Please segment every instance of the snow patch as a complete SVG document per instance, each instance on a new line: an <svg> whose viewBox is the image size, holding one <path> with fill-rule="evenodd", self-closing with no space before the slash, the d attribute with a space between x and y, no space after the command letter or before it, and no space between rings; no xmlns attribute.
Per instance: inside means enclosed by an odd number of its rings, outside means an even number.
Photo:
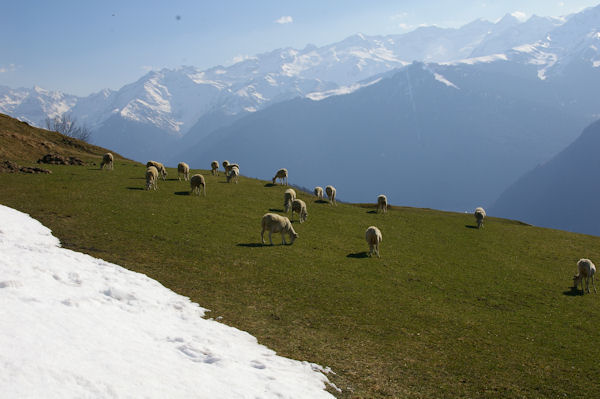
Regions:
<svg viewBox="0 0 600 399"><path fill-rule="evenodd" d="M489 63L497 61L508 61L508 58L506 54L493 54L493 55L477 57L464 59L450 62L444 62L439 65L452 65L465 64L472 65L480 63Z"/></svg>
<svg viewBox="0 0 600 399"><path fill-rule="evenodd" d="M0 324L0 383L3 398L52 397L240 398L333 398L324 389L329 382L326 375L330 370L308 362L284 358L257 342L255 338L247 333L203 317L207 310L168 289L146 276L90 256L62 248L49 229L27 215L0 204L0 302L3 308Z"/></svg>
<svg viewBox="0 0 600 399"><path fill-rule="evenodd" d="M379 82L381 79L381 77L370 82L361 84L359 83L347 86L340 87L335 89L319 92L313 92L306 95L306 97L314 101L319 101L332 96L340 95L349 94L361 88L366 87Z"/></svg>
<svg viewBox="0 0 600 399"><path fill-rule="evenodd" d="M456 85L449 81L443 76L437 73L434 73L434 78L438 81L446 85L447 86L452 87L456 89L459 89Z"/></svg>

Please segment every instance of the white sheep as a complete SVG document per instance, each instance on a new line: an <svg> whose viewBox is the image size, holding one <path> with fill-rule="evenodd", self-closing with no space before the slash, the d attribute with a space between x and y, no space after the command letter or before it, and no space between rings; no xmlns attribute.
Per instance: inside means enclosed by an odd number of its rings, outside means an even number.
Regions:
<svg viewBox="0 0 600 399"><path fill-rule="evenodd" d="M269 232L269 240L271 245L273 245L272 238L272 233L281 233L282 237L282 244L286 246L285 236L286 232L290 237L290 245L293 244L294 240L299 237L297 233L294 230L292 225L290 221L287 217L281 216L277 214L271 213L266 213L262 218L261 224L262 228L261 235L261 239L263 244L265 243L264 236L264 232L267 231Z"/></svg>
<svg viewBox="0 0 600 399"><path fill-rule="evenodd" d="M324 199L323 198L323 188L319 186L316 186L314 189L314 195L320 200Z"/></svg>
<svg viewBox="0 0 600 399"><path fill-rule="evenodd" d="M225 168L225 172L227 176L233 168L237 168L239 173L239 165L234 163L228 163L226 167Z"/></svg>
<svg viewBox="0 0 600 399"><path fill-rule="evenodd" d="M100 167L100 169L103 169L105 165L106 167L107 165L107 169L113 170L113 162L114 158L112 154L113 153L108 152L103 155L103 158Z"/></svg>
<svg viewBox="0 0 600 399"><path fill-rule="evenodd" d="M308 215L307 210L306 203L302 200L298 199L294 199L292 202L292 206L291 219L292 221L293 219L294 212L298 213L300 223L302 223L307 220Z"/></svg>
<svg viewBox="0 0 600 399"><path fill-rule="evenodd" d="M190 169L188 164L184 162L180 162L178 165L178 179L180 182L180 175L183 174L184 180L184 181L188 181L189 179L189 175Z"/></svg>
<svg viewBox="0 0 600 399"><path fill-rule="evenodd" d="M295 198L296 200L296 193L293 189L289 188L284 193L284 209L285 213L289 212L292 206L292 203Z"/></svg>
<svg viewBox="0 0 600 399"><path fill-rule="evenodd" d="M382 241L382 233L378 228L374 226L370 226L366 231L365 238L369 246L369 256L372 256L373 253L376 253L378 257L380 257L379 250L379 245Z"/></svg>
<svg viewBox="0 0 600 399"><path fill-rule="evenodd" d="M590 293L589 284L590 277L591 279L595 294L597 292L594 281L594 277L596 270L595 266L590 259L582 258L577 263L578 274L573 277L574 284L574 288L577 289L579 281L581 284L581 288L583 293L585 293L583 283L583 278L585 278L587 292Z"/></svg>
<svg viewBox="0 0 600 399"><path fill-rule="evenodd" d="M229 165L229 161L228 160L224 160L222 163L223 168L225 171L226 173L227 171L227 165Z"/></svg>
<svg viewBox="0 0 600 399"><path fill-rule="evenodd" d="M191 193L195 193L200 196L200 191L202 191L204 196L206 196L206 185L204 176L200 174L195 174L190 178Z"/></svg>
<svg viewBox="0 0 600 399"><path fill-rule="evenodd" d="M333 186L329 185L324 188L329 199L330 204L338 205L337 204L335 199L336 195L336 190Z"/></svg>
<svg viewBox="0 0 600 399"><path fill-rule="evenodd" d="M218 161L212 161L211 164L212 175L214 176L218 176L219 175L218 170L219 165Z"/></svg>
<svg viewBox="0 0 600 399"><path fill-rule="evenodd" d="M273 177L272 182L274 185L276 181L276 179L280 179L282 186L283 184L288 185L288 173L287 169L283 168L277 171L275 177Z"/></svg>
<svg viewBox="0 0 600 399"><path fill-rule="evenodd" d="M478 229L482 227L483 227L483 221L486 216L486 214L485 210L481 207L477 207L475 210L474 215L476 219Z"/></svg>
<svg viewBox="0 0 600 399"><path fill-rule="evenodd" d="M233 166L229 171L226 178L228 183L232 180L234 180L237 185L239 178L239 169L237 166Z"/></svg>
<svg viewBox="0 0 600 399"><path fill-rule="evenodd" d="M150 190L152 187L155 191L157 189L157 185L159 173L156 167L152 166L148 166L145 173L146 181L146 190Z"/></svg>
<svg viewBox="0 0 600 399"><path fill-rule="evenodd" d="M388 204L387 197L384 195L382 194L377 197L377 213L381 209L383 213L387 213Z"/></svg>
<svg viewBox="0 0 600 399"><path fill-rule="evenodd" d="M163 180L166 180L167 172L165 167L162 163L154 161L150 160L152 161L148 161L146 165L147 167L154 166L158 171Z"/></svg>

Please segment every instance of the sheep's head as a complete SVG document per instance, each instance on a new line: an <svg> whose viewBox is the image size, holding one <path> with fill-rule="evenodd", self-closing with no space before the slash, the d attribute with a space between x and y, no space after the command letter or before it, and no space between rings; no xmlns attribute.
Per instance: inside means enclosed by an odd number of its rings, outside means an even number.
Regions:
<svg viewBox="0 0 600 399"><path fill-rule="evenodd" d="M299 236L295 231L291 230L290 233L290 245L294 243L295 239L299 237Z"/></svg>
<svg viewBox="0 0 600 399"><path fill-rule="evenodd" d="M276 178L277 176L272 179L272 184L275 184Z"/></svg>
<svg viewBox="0 0 600 399"><path fill-rule="evenodd" d="M574 275L573 278L574 287L576 288L578 284L581 280L582 279L582 275L580 274L576 275Z"/></svg>

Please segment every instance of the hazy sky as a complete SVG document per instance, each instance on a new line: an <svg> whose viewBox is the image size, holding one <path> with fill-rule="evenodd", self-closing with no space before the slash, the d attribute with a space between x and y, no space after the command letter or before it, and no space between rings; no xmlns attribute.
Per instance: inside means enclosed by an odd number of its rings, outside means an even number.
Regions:
<svg viewBox="0 0 600 399"><path fill-rule="evenodd" d="M522 16L562 16L598 4L600 0L386 0L367 2L363 0L233 0L229 1L181 0L160 1L150 0L19 0L3 2L0 18L0 84L14 88L38 85L47 89L60 90L71 94L86 95L104 88L117 89L138 79L150 69L173 68L183 65L192 65L203 69L220 64L231 64L235 59L283 47L303 48L308 43L322 45L335 42L358 32L370 35L404 33L424 24L455 28L478 18L495 21L507 13L519 12Z"/></svg>

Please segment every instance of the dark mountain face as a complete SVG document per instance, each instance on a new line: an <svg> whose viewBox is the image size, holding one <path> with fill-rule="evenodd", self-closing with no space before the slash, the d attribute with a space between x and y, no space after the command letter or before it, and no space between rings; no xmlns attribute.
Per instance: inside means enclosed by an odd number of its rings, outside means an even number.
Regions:
<svg viewBox="0 0 600 399"><path fill-rule="evenodd" d="M116 116L112 116L98 129L93 132L92 141L96 144L109 148L115 148L124 149L122 154L127 157L144 163L151 159L156 160L163 159L171 153L177 144L176 138L170 136L163 130L147 124L132 121Z"/></svg>
<svg viewBox="0 0 600 399"><path fill-rule="evenodd" d="M548 162L528 172L502 194L490 210L491 215L517 219L536 225L596 235L600 235L600 164L600 120L586 128L578 139Z"/></svg>
<svg viewBox="0 0 600 399"><path fill-rule="evenodd" d="M393 204L463 211L491 204L505 188L526 170L554 154L569 143L583 123L562 109L555 99L551 87L538 79L528 66L487 64L431 67L416 62L392 76L349 95L332 97L317 102L306 99L298 99L282 103L243 118L229 126L221 129L180 155L180 159L195 167L207 168L213 159L234 161L240 163L242 174L262 178L271 177L278 168L285 167L290 171L290 183L308 187L331 184L337 187L339 199L356 202L373 202L378 194L385 193Z"/></svg>

